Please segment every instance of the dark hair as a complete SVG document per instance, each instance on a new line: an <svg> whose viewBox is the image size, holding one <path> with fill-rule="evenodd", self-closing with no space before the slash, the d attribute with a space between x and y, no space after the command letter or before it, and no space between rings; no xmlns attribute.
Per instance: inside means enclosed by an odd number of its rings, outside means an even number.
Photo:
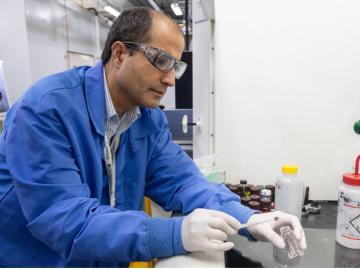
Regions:
<svg viewBox="0 0 360 270"><path fill-rule="evenodd" d="M149 41L149 36L147 35L151 25L152 18L151 14L152 10L149 8L143 7L139 7L123 11L120 15L115 21L110 30L107 37L103 51L101 56L103 64L106 64L110 58L112 53L111 47L114 42L119 41L145 42Z"/></svg>

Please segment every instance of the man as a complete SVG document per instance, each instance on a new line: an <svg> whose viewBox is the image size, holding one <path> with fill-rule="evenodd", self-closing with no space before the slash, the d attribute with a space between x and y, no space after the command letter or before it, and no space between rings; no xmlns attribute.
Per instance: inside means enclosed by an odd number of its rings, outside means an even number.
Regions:
<svg viewBox="0 0 360 270"><path fill-rule="evenodd" d="M228 250L234 245L226 240L228 236L237 232L241 223L249 221L260 221L277 216L279 220L262 224L239 232L250 239L267 240L282 248L286 245L275 231L283 224L291 224L301 242L301 246L305 249L305 240L301 226L295 217L283 213L257 214L240 204L239 197L234 195L223 186L207 182L191 160L171 139L164 114L157 107L167 88L175 84L175 78L181 76L187 66L179 61L184 47L184 39L176 24L163 14L144 8L138 8L123 12L111 28L104 49L101 62L93 67L81 67L45 78L34 84L8 113L0 146L0 265L10 267L88 267L97 266L108 267L127 266L130 261L142 261L194 251ZM181 211L187 217L163 218L152 218L141 212L144 194L167 210Z"/></svg>

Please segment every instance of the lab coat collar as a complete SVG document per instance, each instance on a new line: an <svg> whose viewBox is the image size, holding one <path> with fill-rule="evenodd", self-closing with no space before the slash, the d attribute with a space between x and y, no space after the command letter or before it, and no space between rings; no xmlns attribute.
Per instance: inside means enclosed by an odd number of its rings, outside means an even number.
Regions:
<svg viewBox="0 0 360 270"><path fill-rule="evenodd" d="M103 77L103 65L101 61L99 63L87 70L85 77L85 93L86 101L91 121L92 121L95 128L98 133L103 136L105 135L105 118L106 114L104 82Z"/></svg>
<svg viewBox="0 0 360 270"><path fill-rule="evenodd" d="M153 109L149 109L141 107L140 106L141 117L135 121L129 130L130 132L130 137L133 139L137 139L145 137L160 130L160 128L156 122L155 122L151 116L152 110Z"/></svg>
<svg viewBox="0 0 360 270"><path fill-rule="evenodd" d="M87 70L85 77L85 92L86 100L90 117L92 121L97 132L98 133L103 136L105 135L105 123L106 115L105 94L103 72L103 65L101 61L99 63ZM149 109L140 107L141 117L134 122L129 129L130 138L137 139L145 137L160 130L160 127L154 121L152 117L151 118L152 109Z"/></svg>

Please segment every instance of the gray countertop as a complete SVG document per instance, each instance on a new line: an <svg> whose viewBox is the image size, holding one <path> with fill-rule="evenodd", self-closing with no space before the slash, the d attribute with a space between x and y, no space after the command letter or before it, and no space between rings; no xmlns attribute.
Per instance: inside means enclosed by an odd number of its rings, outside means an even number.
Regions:
<svg viewBox="0 0 360 270"><path fill-rule="evenodd" d="M233 241L235 245L234 249L224 253L220 252L205 253L197 252L186 255L173 257L159 260L157 267L235 267L304 267L302 268L319 267L347 267L360 268L360 250L349 249L340 245L335 241L335 237L337 205L336 202L321 202L322 210L320 214L316 215L311 215L302 218L302 224L304 228L307 242L307 249L303 257L297 258L289 261L286 256L274 256L273 244L261 242L250 242L245 238L238 235L231 237L228 241Z"/></svg>
<svg viewBox="0 0 360 270"><path fill-rule="evenodd" d="M292 260L288 260L286 256L278 256L278 260L274 254L274 249L271 243L257 242L250 242L243 237L234 236L228 240L235 242L235 247L232 251L225 253L225 265L228 267L244 267L244 265L251 267L337 267L360 267L360 250L348 249L336 243L335 238L335 229L316 229L304 228L307 241L307 249L303 257L298 257Z"/></svg>

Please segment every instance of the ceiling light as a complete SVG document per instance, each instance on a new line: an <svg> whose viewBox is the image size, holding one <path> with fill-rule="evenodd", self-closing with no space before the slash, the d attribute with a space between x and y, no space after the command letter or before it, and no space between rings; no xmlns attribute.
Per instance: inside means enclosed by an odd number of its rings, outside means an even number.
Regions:
<svg viewBox="0 0 360 270"><path fill-rule="evenodd" d="M171 7L176 16L181 16L183 15L181 10L178 4L177 3L173 3L172 2Z"/></svg>
<svg viewBox="0 0 360 270"><path fill-rule="evenodd" d="M118 17L120 14L121 13L110 6L108 6L110 5L106 6L105 5L104 10L109 13L115 17Z"/></svg>

